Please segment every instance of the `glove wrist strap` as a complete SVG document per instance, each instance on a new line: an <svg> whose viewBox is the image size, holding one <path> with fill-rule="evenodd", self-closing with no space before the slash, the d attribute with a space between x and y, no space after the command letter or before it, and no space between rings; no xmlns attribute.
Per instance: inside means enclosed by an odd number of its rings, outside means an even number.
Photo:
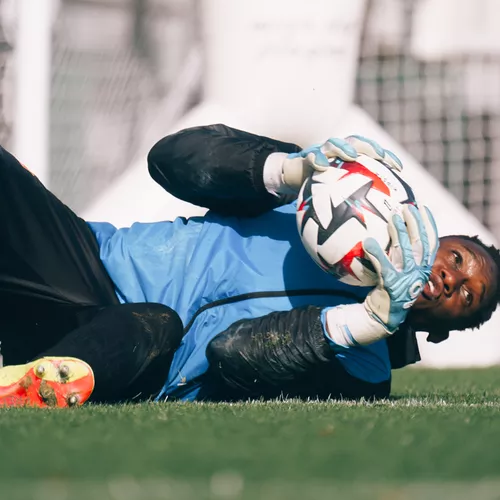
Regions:
<svg viewBox="0 0 500 500"><path fill-rule="evenodd" d="M284 192L285 185L283 179L283 166L287 156L287 153L271 153L266 159L263 170L263 179L266 190L270 193L275 196L282 194L288 194Z"/></svg>
<svg viewBox="0 0 500 500"><path fill-rule="evenodd" d="M390 332L378 321L370 314L363 304L351 304L337 306L333 308L326 309L324 317L325 333L328 339L337 345L342 346L368 345L389 336Z"/></svg>

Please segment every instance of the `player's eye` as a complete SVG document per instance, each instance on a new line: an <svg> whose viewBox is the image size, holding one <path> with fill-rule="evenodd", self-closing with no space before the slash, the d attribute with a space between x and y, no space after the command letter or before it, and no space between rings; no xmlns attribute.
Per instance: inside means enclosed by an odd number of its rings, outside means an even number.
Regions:
<svg viewBox="0 0 500 500"><path fill-rule="evenodd" d="M463 292L463 294L465 299L466 305L469 306L472 304L473 298L472 294L466 289L464 287Z"/></svg>
<svg viewBox="0 0 500 500"><path fill-rule="evenodd" d="M454 261L455 266L457 269L460 268L463 262L463 260L462 256L459 252L455 251L452 251L452 253Z"/></svg>

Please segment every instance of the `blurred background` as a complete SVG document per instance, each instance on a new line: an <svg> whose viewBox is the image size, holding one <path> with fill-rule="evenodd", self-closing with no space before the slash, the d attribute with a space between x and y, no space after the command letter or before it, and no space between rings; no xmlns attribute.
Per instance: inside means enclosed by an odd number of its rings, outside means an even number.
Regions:
<svg viewBox="0 0 500 500"><path fill-rule="evenodd" d="M500 3L492 0L233 0L0 0L0 141L34 171L53 192L85 218L109 220L118 225L199 212L170 199L146 178L145 156L149 148L164 135L189 125L223 121L231 125L307 145L333 135L363 133L394 149L404 160L407 178L435 212L443 234L457 232L481 235L485 240L496 243L500 236L500 63L500 35L494 24L500 13ZM436 366L500 364L499 315L479 332L458 334L444 344L435 347L421 342L426 364Z"/></svg>

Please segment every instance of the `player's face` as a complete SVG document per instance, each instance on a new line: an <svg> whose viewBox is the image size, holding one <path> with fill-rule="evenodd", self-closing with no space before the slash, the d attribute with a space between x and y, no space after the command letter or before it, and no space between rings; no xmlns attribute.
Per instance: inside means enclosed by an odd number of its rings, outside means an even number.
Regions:
<svg viewBox="0 0 500 500"><path fill-rule="evenodd" d="M472 315L487 304L491 303L497 288L496 278L497 274L496 264L486 251L480 246L473 242L457 237L446 237L440 239L440 245L430 279L416 303L412 312L412 320L417 327L432 327L433 323L448 324L450 330L454 328L453 323L457 320L463 319Z"/></svg>

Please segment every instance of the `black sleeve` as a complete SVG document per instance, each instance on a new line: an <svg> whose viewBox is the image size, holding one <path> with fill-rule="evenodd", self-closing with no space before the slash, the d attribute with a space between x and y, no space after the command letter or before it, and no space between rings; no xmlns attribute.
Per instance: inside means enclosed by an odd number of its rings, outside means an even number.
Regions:
<svg viewBox="0 0 500 500"><path fill-rule="evenodd" d="M355 378L348 374L336 358L324 335L320 317L322 308L310 306L283 312L275 312L260 318L238 321L213 339L208 346L206 352L210 367L207 376L211 399L220 400L263 399L272 399L284 396L304 399L309 398L325 399L330 398L360 398L387 397L390 390L390 381L379 384L371 384Z"/></svg>
<svg viewBox="0 0 500 500"><path fill-rule="evenodd" d="M404 322L394 334L387 338L387 342L391 366L392 369L398 369L419 362L421 359L415 330L408 322Z"/></svg>
<svg viewBox="0 0 500 500"><path fill-rule="evenodd" d="M229 215L250 216L258 215L283 204L291 202L293 198L287 197L279 198L267 192L263 180L263 169L265 161L271 153L278 152L292 153L302 150L299 146L248 133L219 124L186 129L162 139L152 148L148 156L148 166L150 174L154 180L175 197L199 206L205 207L217 212Z"/></svg>

